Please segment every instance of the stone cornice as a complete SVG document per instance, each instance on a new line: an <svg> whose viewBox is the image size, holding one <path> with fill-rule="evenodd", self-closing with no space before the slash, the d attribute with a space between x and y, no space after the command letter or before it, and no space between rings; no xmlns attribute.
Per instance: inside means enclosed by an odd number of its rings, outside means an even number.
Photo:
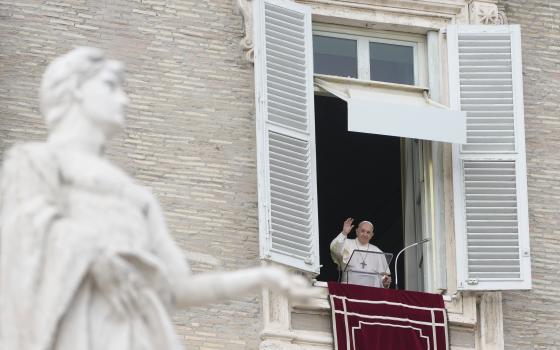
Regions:
<svg viewBox="0 0 560 350"><path fill-rule="evenodd" d="M295 0L295 2L312 6L314 20L327 23L346 24L368 27L368 24L376 23L379 30L400 28L406 31L424 33L428 30L438 29L455 20L459 17L466 17L468 6L467 0L339 0ZM237 0L238 8L243 18L244 26L244 36L240 43L246 59L252 63L254 59L253 55L254 41L252 28L253 18L253 2L258 0Z"/></svg>
<svg viewBox="0 0 560 350"><path fill-rule="evenodd" d="M314 19L330 23L349 24L343 21L352 21L356 24L368 27L368 23L379 23L378 29L384 29L383 25L397 28L403 25L408 26L407 30L414 32L416 27L419 32L431 29L438 29L449 23L494 24L507 24L507 19L504 12L497 5L497 0L295 0L295 2L312 6ZM243 19L244 31L244 36L240 42L245 58L250 62L254 62L253 14L253 0L237 0L238 8ZM468 20L466 17L468 8Z"/></svg>
<svg viewBox="0 0 560 350"><path fill-rule="evenodd" d="M438 17L442 16L447 17L457 16L467 5L469 1L463 0L351 0L295 0L299 3L313 5L328 5L338 7L361 9L368 10L407 14L430 16Z"/></svg>
<svg viewBox="0 0 560 350"><path fill-rule="evenodd" d="M395 0L391 1L383 0L296 0L300 3L312 7L313 18L315 22L358 27L379 30L384 30L423 34L431 30L438 30L445 27L451 23L468 23L468 5L466 1L448 0L413 1L409 0Z"/></svg>
<svg viewBox="0 0 560 350"><path fill-rule="evenodd" d="M414 31L414 26L421 32L428 29L437 29L449 23L492 24L508 24L507 18L503 10L497 6L497 0L349 0L295 0L295 2L312 6L314 19L331 23L349 20L357 24L366 26L370 23L380 23L379 29L383 29L383 25L402 24L400 19L412 24L408 30ZM253 13L253 0L237 0L238 8L243 20L244 36L240 42L245 58L250 62L254 62ZM468 20L465 13L468 7Z"/></svg>

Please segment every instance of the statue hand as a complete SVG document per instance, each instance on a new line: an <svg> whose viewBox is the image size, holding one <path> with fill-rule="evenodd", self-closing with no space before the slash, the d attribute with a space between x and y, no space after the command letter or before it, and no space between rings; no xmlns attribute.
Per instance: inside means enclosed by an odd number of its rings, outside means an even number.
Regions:
<svg viewBox="0 0 560 350"><path fill-rule="evenodd" d="M279 267L268 267L264 269L264 279L266 287L267 287L281 294L286 295L290 299L304 302L312 298L319 298L322 294L320 288L316 288L312 287L307 279L302 276L293 274L288 272L284 269Z"/></svg>
<svg viewBox="0 0 560 350"><path fill-rule="evenodd" d="M124 315L131 312L137 308L135 300L138 300L138 287L134 282L134 272L127 261L118 255L111 255L105 254L96 258L92 266L91 271L95 284L101 293L114 308L119 315Z"/></svg>

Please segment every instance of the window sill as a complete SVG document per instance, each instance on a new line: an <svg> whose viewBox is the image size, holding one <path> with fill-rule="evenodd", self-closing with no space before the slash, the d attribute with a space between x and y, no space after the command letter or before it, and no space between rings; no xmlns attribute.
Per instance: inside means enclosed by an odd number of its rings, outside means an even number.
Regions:
<svg viewBox="0 0 560 350"><path fill-rule="evenodd" d="M323 81L350 85L348 86L371 88L376 88L389 89L401 91L409 91L421 93L425 92L430 90L426 87L385 82L368 80L352 78L329 75L321 74L314 74L314 80L323 80Z"/></svg>

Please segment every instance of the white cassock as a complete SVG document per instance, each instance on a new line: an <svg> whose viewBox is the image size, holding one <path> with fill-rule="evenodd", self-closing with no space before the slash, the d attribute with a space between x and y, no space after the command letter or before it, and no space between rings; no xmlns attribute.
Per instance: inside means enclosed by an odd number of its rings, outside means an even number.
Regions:
<svg viewBox="0 0 560 350"><path fill-rule="evenodd" d="M355 239L349 239L341 232L330 244L331 257L337 265L342 274L341 282L383 288L382 279L384 274L390 274L390 270L385 256L379 248L371 244L363 245ZM356 250L361 250L362 252L358 251L354 252Z"/></svg>

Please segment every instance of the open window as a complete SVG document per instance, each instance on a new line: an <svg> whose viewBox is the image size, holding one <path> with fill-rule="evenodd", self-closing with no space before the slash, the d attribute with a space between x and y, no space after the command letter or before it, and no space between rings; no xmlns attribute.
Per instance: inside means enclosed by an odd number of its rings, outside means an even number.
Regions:
<svg viewBox="0 0 560 350"><path fill-rule="evenodd" d="M384 100L396 97L396 103L400 104L398 94L407 89L422 100L424 89L413 87L426 81L425 38L419 35L400 35L349 30L339 26L314 25L314 29L315 111L320 258L323 265L318 279L323 281L336 280L338 276L337 268L330 258L329 243L340 230L345 216L354 216L358 221L371 220L375 226L375 235L372 243L395 256L408 243L417 241L423 238L422 198L425 194L422 172L424 158L421 154L422 141L399 136L399 125L393 133L388 130L380 130L370 133L360 120L354 118L360 114L354 111L349 121L348 91L354 89L360 92L377 92L378 96L365 95L366 104L377 98ZM423 290L423 269L424 251L422 247L406 254L397 267L400 278L399 287L414 290ZM410 90L403 86L378 84L362 84L368 81L382 82L410 86ZM391 264L390 268L395 277L395 265ZM359 79L336 79L335 77Z"/></svg>
<svg viewBox="0 0 560 350"><path fill-rule="evenodd" d="M494 75L505 73L517 80L518 68L511 58L519 54L514 36L507 40L477 32L461 42L461 35L450 36L448 51L457 63L450 59L450 90L457 98L453 104L454 110L463 109L468 113L453 111L431 100L429 89L423 87L428 71L440 71L439 60L427 69L421 69L422 61L428 61L418 41L348 32L330 33L318 25L313 42L311 14L309 7L282 0L255 1L255 74L259 193L259 226L262 258L273 260L332 280L325 247L339 230L345 215L352 215L364 219L373 219L377 225L375 243L388 252L427 236L432 239L431 249L408 257L404 273L409 289L434 289L435 265L444 268L447 261L439 257L446 238L453 242L453 232L445 232L436 220L443 215L441 160L434 151L444 142L454 143L454 214L459 288L477 289L483 286L519 286L528 279L524 256L528 256L528 231L525 226L526 198L523 145L519 119L519 89L511 93L499 89L492 95ZM487 154L480 153L476 142L500 144L504 133L499 119L509 107L518 112L505 124L514 124L514 151L497 150L489 163ZM369 198L386 197L378 203L364 199L364 203L346 203L360 197L359 190L344 191L345 181L363 189ZM319 72L328 74L313 75L313 46L321 59L315 63ZM354 157L350 165L337 167L337 160ZM380 162L388 164L385 173L371 167ZM504 189L495 184L505 179L513 186ZM399 238L386 245L380 241L384 236ZM429 80L432 89L440 79L433 74ZM394 182L374 177L388 174ZM390 215L383 211L389 207L398 208ZM370 186L374 180L388 186ZM513 98L513 108L503 99ZM351 176L354 165L360 175ZM470 137L465 141L465 122ZM510 60L495 57L510 54ZM344 138L348 144L335 146ZM483 283L485 278L495 281L489 284ZM359 162L366 157L373 162ZM439 43L439 32L433 42ZM440 57L436 49L433 58Z"/></svg>

